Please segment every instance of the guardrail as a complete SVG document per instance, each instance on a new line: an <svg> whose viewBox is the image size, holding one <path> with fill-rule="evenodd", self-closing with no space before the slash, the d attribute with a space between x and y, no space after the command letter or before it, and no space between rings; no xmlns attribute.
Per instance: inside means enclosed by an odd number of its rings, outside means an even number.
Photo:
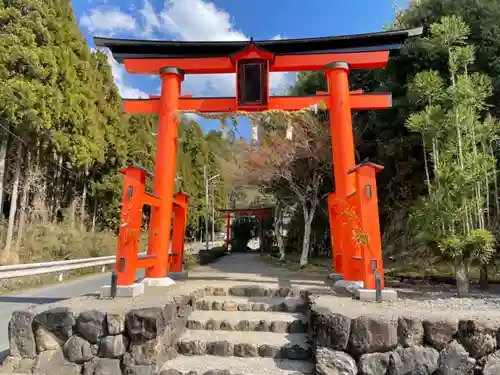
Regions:
<svg viewBox="0 0 500 375"><path fill-rule="evenodd" d="M60 273L59 279L62 281L62 272L83 268L96 267L103 266L102 272L106 271L105 270L104 266L108 265L115 264L116 260L116 255L108 256L70 260L65 260L37 263L21 264L0 266L0 280L21 277L38 275L52 273ZM187 254L197 250L203 249L205 245L204 243L186 244L185 250ZM213 247L220 244L216 242L209 245ZM138 255L146 255L142 253Z"/></svg>

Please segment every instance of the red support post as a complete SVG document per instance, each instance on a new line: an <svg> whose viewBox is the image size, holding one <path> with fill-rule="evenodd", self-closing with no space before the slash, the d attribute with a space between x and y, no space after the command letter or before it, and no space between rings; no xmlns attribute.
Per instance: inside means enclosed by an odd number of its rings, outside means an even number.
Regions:
<svg viewBox="0 0 500 375"><path fill-rule="evenodd" d="M335 193L331 193L328 197L328 207L330 227L330 233L332 252L333 264L333 268L336 273L341 274L343 273L342 256L341 227L339 217Z"/></svg>
<svg viewBox="0 0 500 375"><path fill-rule="evenodd" d="M362 259L362 275L365 289L375 289L375 276L373 273L373 266L372 262L376 261L376 270L381 279L381 289L384 289L384 282L382 252L379 219L378 200L377 196L376 173L382 170L382 166L372 163L366 163L357 166L350 171L351 174L356 176L357 199L359 208L360 226L360 231L359 236L361 241Z"/></svg>
<svg viewBox="0 0 500 375"><path fill-rule="evenodd" d="M115 270L117 274L117 286L125 286L133 284L136 279L137 257L138 252L140 235L143 203L142 202L145 186L146 172L140 169L133 167L128 167L119 172L124 175L124 181L122 199L122 209L119 232L117 249Z"/></svg>
<svg viewBox="0 0 500 375"><path fill-rule="evenodd" d="M187 196L180 192L175 195L175 200L176 202L173 209L174 213L174 220L172 238L172 257L170 261L170 266L169 271L174 272L182 272L184 249L185 230L187 218Z"/></svg>
<svg viewBox="0 0 500 375"><path fill-rule="evenodd" d="M355 179L353 175L349 175L348 171L355 166L354 144L348 76L349 68L348 64L343 62L334 62L326 66L325 73L328 84L332 149L334 164L335 196L341 211L329 220L334 220L335 231L340 235L342 260L342 267L345 280L359 280L360 275L356 273L353 263L354 250L350 234L352 230L349 215L348 198L355 190Z"/></svg>
<svg viewBox="0 0 500 375"><path fill-rule="evenodd" d="M160 207L152 207L148 251L148 255L157 255L158 261L156 265L146 270L146 278L163 278L167 276L167 270L169 261L170 235L172 219L174 187L174 183L176 167L177 140L178 134L178 119L177 114L181 84L184 74L182 70L174 67L165 67L160 69L160 75L162 83L160 103L158 114L158 129L155 162L155 174L152 193L160 197Z"/></svg>

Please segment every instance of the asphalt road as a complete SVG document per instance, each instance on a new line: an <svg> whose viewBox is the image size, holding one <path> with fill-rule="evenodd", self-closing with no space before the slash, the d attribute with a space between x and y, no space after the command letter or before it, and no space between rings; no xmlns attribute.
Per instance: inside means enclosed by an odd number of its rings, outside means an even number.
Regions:
<svg viewBox="0 0 500 375"><path fill-rule="evenodd" d="M56 284L49 285L24 291L19 293L0 295L0 364L8 352L9 345L8 334L8 323L13 312L17 310L24 310L34 306L53 303L63 300L68 299L86 294L97 292L102 285L110 285L111 273L104 273L85 277ZM194 250L189 253L197 252L205 246L201 242L190 246ZM139 279L144 277L144 270L139 270L136 277Z"/></svg>

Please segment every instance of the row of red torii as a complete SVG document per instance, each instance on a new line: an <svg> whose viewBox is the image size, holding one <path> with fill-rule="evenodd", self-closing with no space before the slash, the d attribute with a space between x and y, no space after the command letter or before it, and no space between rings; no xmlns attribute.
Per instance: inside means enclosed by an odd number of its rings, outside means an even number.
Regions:
<svg viewBox="0 0 500 375"><path fill-rule="evenodd" d="M158 114L158 128L153 189L151 193L145 191L146 172L131 166L123 170L124 180L122 211L117 250L116 281L119 288L129 286L136 282L136 269L145 268L146 279L157 280L167 278L167 272L180 272L182 268L187 207L187 196L180 192L174 193L179 111L196 111L200 113L214 113L242 111L253 112L274 109L297 111L322 102L330 112L332 147L334 165L335 192L330 194L328 202L334 270L346 280L363 281L366 289L375 289L377 274L383 290L383 271L376 180L375 174L383 167L369 162L356 165L351 114L352 110L386 109L390 107L392 99L390 93L364 93L360 91L350 91L348 76L351 69L385 68L392 50L398 50L409 37L421 35L422 28L406 30L321 38L264 41L210 42L152 41L94 38L96 46L109 48L117 62L123 63L128 73L159 75L162 83L160 96L152 96L148 99L124 99L123 104L125 113ZM274 72L296 72L300 71L324 71L328 85L328 92L303 97L269 96L269 73ZM228 98L199 98L181 94L181 84L186 74L217 74L236 73L236 96ZM147 256L137 256L143 205L151 205L151 213ZM169 255L170 238L173 246Z"/></svg>

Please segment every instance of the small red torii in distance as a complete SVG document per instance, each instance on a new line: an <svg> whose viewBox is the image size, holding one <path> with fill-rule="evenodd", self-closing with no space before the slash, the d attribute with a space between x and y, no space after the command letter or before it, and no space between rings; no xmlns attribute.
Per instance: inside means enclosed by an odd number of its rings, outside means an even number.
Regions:
<svg viewBox="0 0 500 375"><path fill-rule="evenodd" d="M229 249L230 241L231 228L230 227L231 215L236 214L251 214L256 216L259 221L260 226L264 215L269 213L273 211L273 208L269 207L267 208L257 208L235 209L221 209L217 211L221 212L226 218L226 238L225 245L227 249ZM262 245L262 232L259 233L260 239ZM261 232L261 227L260 230Z"/></svg>
<svg viewBox="0 0 500 375"><path fill-rule="evenodd" d="M356 165L351 110L385 109L393 105L390 93L365 93L349 89L349 70L385 68L391 51L399 49L407 39L422 34L422 28L415 29L333 37L285 40L216 42L149 41L94 38L96 46L109 48L117 62L123 63L128 73L160 75L162 83L160 97L153 96L148 99L124 99L124 111L128 113L158 114L158 127L153 195L157 198L151 217L148 256L156 260L146 265L146 278L164 278L167 274L172 213L174 209L174 181L175 177L179 110L204 113L245 111L254 112L275 109L294 111L321 104L329 111L334 163L335 192L330 195L328 201L334 269L348 280L363 280L366 289L374 289L376 274L383 278L383 272L375 173L383 167L370 163ZM269 96L269 75L273 72L296 72L300 71L324 71L328 85L328 92L320 92L313 96ZM217 74L236 73L236 96L228 98L199 98L181 94L181 84L186 74ZM134 252L134 244L139 234L122 225L119 237L129 239L118 243L117 254L118 285L126 285L132 281L132 268L120 267L120 258L126 261ZM139 215L139 211L130 212L130 201L125 199L127 187L125 185L122 212L129 210L131 215ZM133 205L138 210L147 202L143 199ZM183 252L183 241L177 248Z"/></svg>

